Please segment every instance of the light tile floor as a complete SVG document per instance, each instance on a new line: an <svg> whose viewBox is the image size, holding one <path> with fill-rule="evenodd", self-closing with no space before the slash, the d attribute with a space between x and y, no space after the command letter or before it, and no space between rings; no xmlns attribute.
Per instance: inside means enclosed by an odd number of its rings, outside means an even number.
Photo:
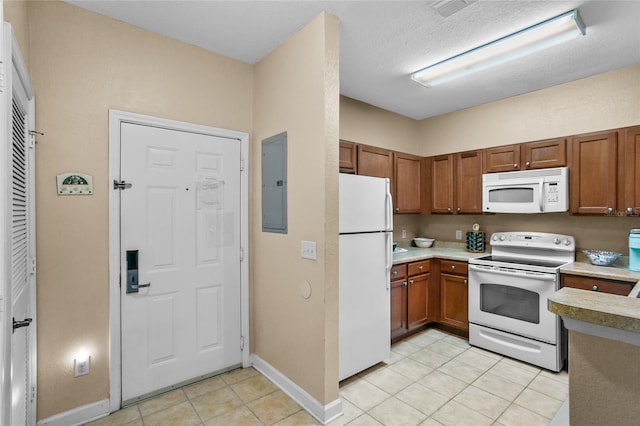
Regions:
<svg viewBox="0 0 640 426"><path fill-rule="evenodd" d="M332 422L331 426L392 425L469 425L522 426L548 425L567 396L569 375L565 372L556 374L521 362L470 346L466 340L436 329L429 329L392 346L392 354L388 360L341 383L340 388L344 415ZM89 424L93 426L212 425L315 425L319 424L297 404L253 368L236 370L165 394L124 409Z"/></svg>

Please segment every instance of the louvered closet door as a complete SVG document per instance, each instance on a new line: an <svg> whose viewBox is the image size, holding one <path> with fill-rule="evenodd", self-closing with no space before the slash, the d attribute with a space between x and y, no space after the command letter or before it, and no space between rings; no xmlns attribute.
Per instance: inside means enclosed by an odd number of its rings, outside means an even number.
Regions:
<svg viewBox="0 0 640 426"><path fill-rule="evenodd" d="M30 164L30 150L28 146L27 109L15 99L12 102L11 179L10 183L11 207L11 264L11 283L12 319L19 322L32 319L32 292L30 264L31 251L30 246L30 193L31 177L29 172ZM34 324L27 327L15 328L11 335L11 425L22 425L30 423L31 384L32 363L29 358L34 340Z"/></svg>

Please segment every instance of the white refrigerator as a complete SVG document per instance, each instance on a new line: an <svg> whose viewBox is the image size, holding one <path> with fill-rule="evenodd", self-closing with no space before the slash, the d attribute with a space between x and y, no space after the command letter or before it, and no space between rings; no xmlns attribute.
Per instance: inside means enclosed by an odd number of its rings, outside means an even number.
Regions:
<svg viewBox="0 0 640 426"><path fill-rule="evenodd" d="M390 357L390 271L392 264L393 215L389 179L345 174L340 174L339 181L339 378L340 381Z"/></svg>

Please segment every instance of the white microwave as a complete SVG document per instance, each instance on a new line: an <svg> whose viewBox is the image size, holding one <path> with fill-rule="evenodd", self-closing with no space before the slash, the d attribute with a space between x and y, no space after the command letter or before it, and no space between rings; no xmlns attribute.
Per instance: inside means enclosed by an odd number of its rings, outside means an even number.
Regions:
<svg viewBox="0 0 640 426"><path fill-rule="evenodd" d="M483 174L482 197L483 212L490 213L530 213L563 212L567 211L569 207L569 171L567 167L499 173Z"/></svg>

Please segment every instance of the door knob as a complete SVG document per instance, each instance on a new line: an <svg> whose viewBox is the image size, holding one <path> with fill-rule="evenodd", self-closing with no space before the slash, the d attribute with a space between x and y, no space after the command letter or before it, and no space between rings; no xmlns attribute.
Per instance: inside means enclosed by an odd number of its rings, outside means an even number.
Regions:
<svg viewBox="0 0 640 426"><path fill-rule="evenodd" d="M138 293L140 288L150 287L150 283L143 284L139 284L138 277L138 250L129 250L126 252L127 270L126 293Z"/></svg>
<svg viewBox="0 0 640 426"><path fill-rule="evenodd" d="M33 319L31 318L25 318L24 320L20 321L16 321L14 316L11 322L13 322L12 327L12 334L16 329L24 327L28 327L31 323Z"/></svg>

